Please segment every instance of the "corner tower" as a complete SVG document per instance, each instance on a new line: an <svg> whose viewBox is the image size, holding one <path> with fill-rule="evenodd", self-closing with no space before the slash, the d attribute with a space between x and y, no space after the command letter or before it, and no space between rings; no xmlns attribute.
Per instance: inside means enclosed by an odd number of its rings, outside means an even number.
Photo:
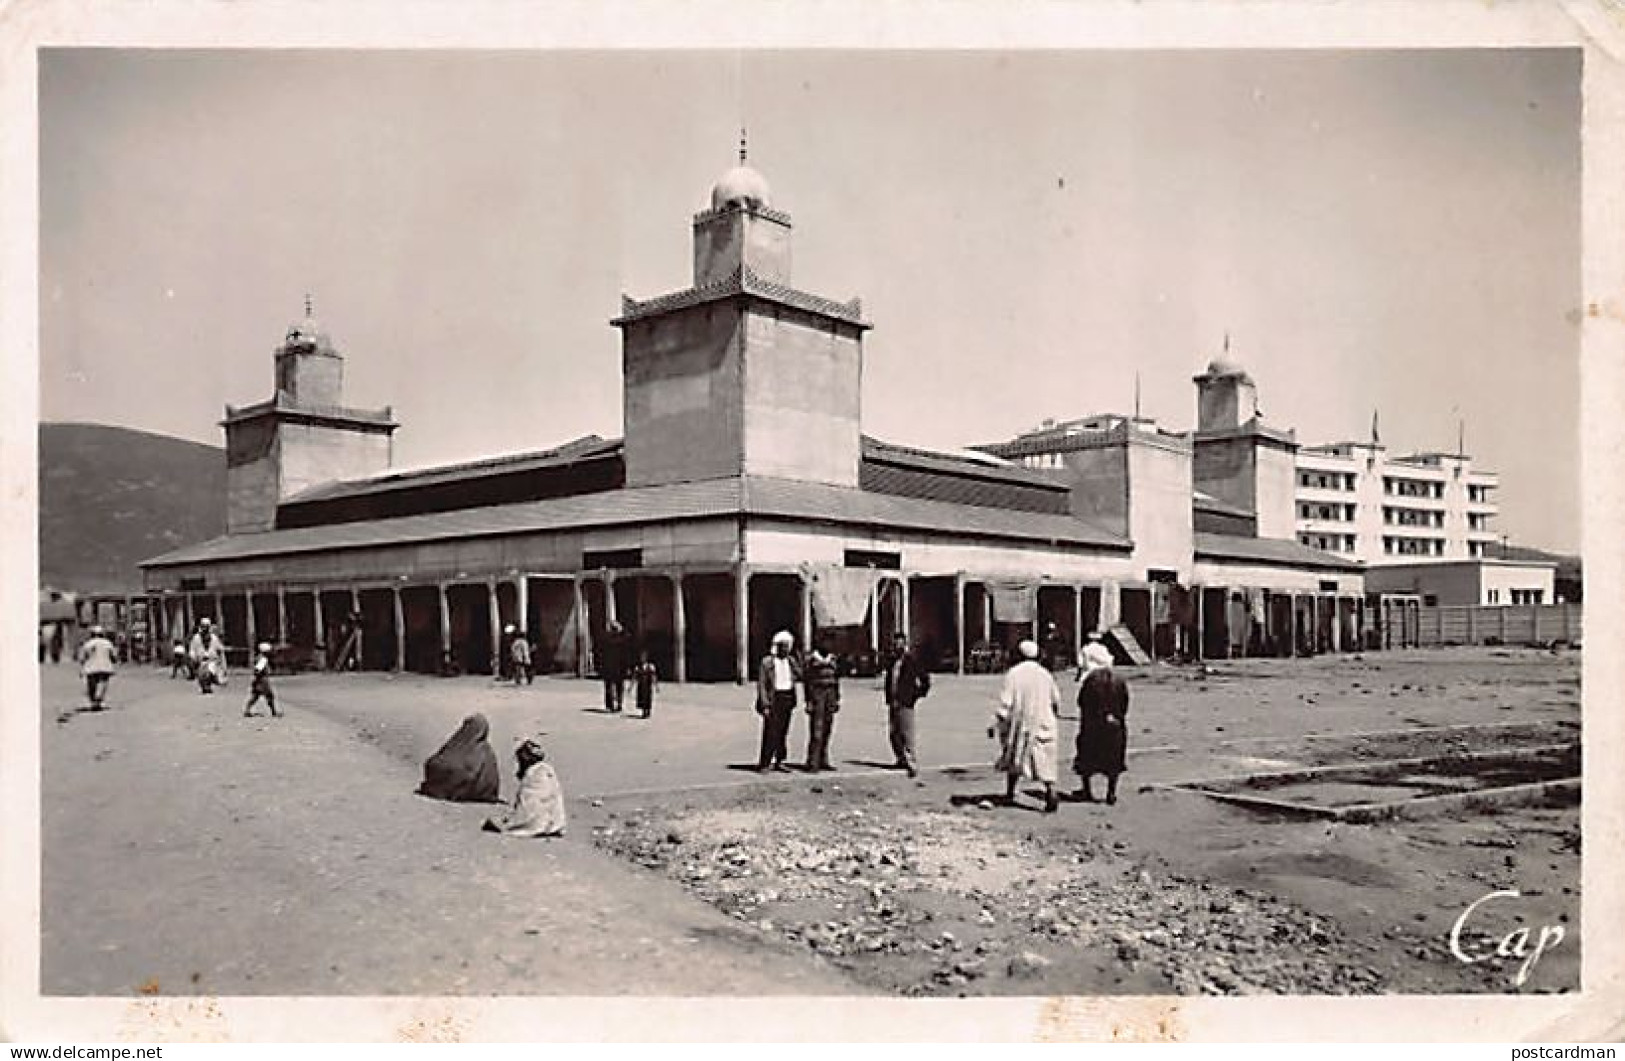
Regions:
<svg viewBox="0 0 1625 1061"><path fill-rule="evenodd" d="M723 175L712 189L710 208L693 216L693 285L683 291L640 302L623 296L622 313L611 323L621 330L626 484L633 487L743 475L785 478L856 487L861 456L861 393L863 320L859 301L836 302L791 287L791 217L772 208L768 181L748 165L742 145L739 164Z"/></svg>
<svg viewBox="0 0 1625 1061"><path fill-rule="evenodd" d="M1258 538L1295 539L1296 453L1298 448L1294 432L1265 427L1258 407L1256 386L1248 373L1230 357L1228 336L1223 355L1210 362L1205 373L1192 378L1197 387L1198 424L1192 438L1194 488L1252 513Z"/></svg>
<svg viewBox="0 0 1625 1061"><path fill-rule="evenodd" d="M289 326L284 342L275 350L275 392L269 400L241 408L226 406L224 421L227 457L227 534L250 533L275 529L277 505L298 492L322 482L368 476L389 469L393 434L398 427L389 408L368 411L343 406L343 357L312 316L308 297L305 317Z"/></svg>

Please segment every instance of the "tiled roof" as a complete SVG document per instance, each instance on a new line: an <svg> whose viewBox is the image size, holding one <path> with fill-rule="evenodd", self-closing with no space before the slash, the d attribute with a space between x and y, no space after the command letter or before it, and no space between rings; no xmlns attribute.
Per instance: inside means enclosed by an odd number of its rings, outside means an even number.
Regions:
<svg viewBox="0 0 1625 1061"><path fill-rule="evenodd" d="M1362 564L1291 540L1226 535L1198 531L1194 536L1194 549L1197 560L1232 560L1271 565L1346 571L1360 570Z"/></svg>
<svg viewBox="0 0 1625 1061"><path fill-rule="evenodd" d="M610 322L616 326L681 309L741 296L747 296L844 321L862 328L871 327L862 317L861 299L839 302L802 291L759 276L749 265L743 265L726 278L644 301L634 300L623 295L621 315Z"/></svg>
<svg viewBox="0 0 1625 1061"><path fill-rule="evenodd" d="M985 508L882 494L821 484L760 478L726 478L653 487L630 488L582 495L413 516L221 537L155 557L141 566L156 567L337 549L376 547L403 543L722 517L742 514L842 524L897 528L951 535L959 534L1110 549L1128 549L1128 541L1069 516Z"/></svg>
<svg viewBox="0 0 1625 1061"><path fill-rule="evenodd" d="M498 474L507 474L563 466L583 460L612 455L623 445L619 439L604 439L596 435L589 435L550 449L511 454L473 461L386 473L361 479L326 482L306 489L287 499L284 504L362 495Z"/></svg>

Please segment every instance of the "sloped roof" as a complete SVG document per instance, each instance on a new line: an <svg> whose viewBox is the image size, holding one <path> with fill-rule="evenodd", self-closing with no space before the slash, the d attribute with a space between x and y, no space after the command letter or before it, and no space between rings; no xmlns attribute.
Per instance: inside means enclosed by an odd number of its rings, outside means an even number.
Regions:
<svg viewBox="0 0 1625 1061"><path fill-rule="evenodd" d="M554 448L504 455L472 461L401 471L393 471L358 479L326 482L308 488L286 499L282 504L297 504L309 501L366 495L493 475L517 473L564 466L583 460L613 455L623 445L620 439L604 439L596 435L588 435Z"/></svg>
<svg viewBox="0 0 1625 1061"><path fill-rule="evenodd" d="M253 557L392 545L412 542L749 515L839 524L897 528L941 534L989 537L1117 550L1130 548L1128 540L1070 516L970 506L797 481L749 477L718 479L611 491L378 520L332 524L220 537L146 560L142 567L159 567Z"/></svg>
<svg viewBox="0 0 1625 1061"><path fill-rule="evenodd" d="M1198 510L1250 519L1254 517L1254 513L1248 509L1219 499L1201 491L1197 490L1192 494L1193 508Z"/></svg>
<svg viewBox="0 0 1625 1061"><path fill-rule="evenodd" d="M1354 561L1286 539L1259 538L1197 531L1194 536L1194 549L1197 560L1239 561L1276 566L1284 566L1343 571L1361 570L1362 565Z"/></svg>
<svg viewBox="0 0 1625 1061"><path fill-rule="evenodd" d="M1057 475L1011 463L989 454L970 455L905 446L864 435L862 439L862 455L864 459L900 464L924 470L1012 483L1062 492L1070 491L1069 484Z"/></svg>

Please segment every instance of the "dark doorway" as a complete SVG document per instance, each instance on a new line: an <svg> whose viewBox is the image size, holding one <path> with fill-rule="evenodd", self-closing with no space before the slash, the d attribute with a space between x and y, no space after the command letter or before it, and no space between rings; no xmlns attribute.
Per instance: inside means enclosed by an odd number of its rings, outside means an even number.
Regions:
<svg viewBox="0 0 1625 1061"><path fill-rule="evenodd" d="M575 595L573 580L533 578L528 580L527 601L527 614L523 625L533 645L533 663L537 673L573 672L577 669L578 639Z"/></svg>
<svg viewBox="0 0 1625 1061"><path fill-rule="evenodd" d="M791 574L759 573L750 576L748 591L748 631L748 659L758 660L767 653L771 637L780 630L790 631L796 638L796 646L801 644L800 600L801 584L799 576Z"/></svg>
<svg viewBox="0 0 1625 1061"><path fill-rule="evenodd" d="M458 584L447 587L447 599L450 612L451 640L452 652L457 668L463 673L488 675L493 673L497 632L492 630L489 588L483 584Z"/></svg>
<svg viewBox="0 0 1625 1061"><path fill-rule="evenodd" d="M441 648L438 588L433 586L411 586L400 590L405 630L405 669L419 673L435 674L440 672Z"/></svg>
<svg viewBox="0 0 1625 1061"><path fill-rule="evenodd" d="M940 672L954 672L958 666L958 633L955 621L956 601L956 579L951 576L914 577L910 582L910 609L909 636L919 659L923 660L929 669Z"/></svg>
<svg viewBox="0 0 1625 1061"><path fill-rule="evenodd" d="M1151 590L1147 588L1125 588L1120 589L1120 606L1121 624L1127 627L1145 652L1155 658L1155 646L1153 631Z"/></svg>
<svg viewBox="0 0 1625 1061"><path fill-rule="evenodd" d="M736 680L736 660L735 579L729 573L687 575L682 580L685 620L686 680L713 682Z"/></svg>
<svg viewBox="0 0 1625 1061"><path fill-rule="evenodd" d="M394 593L386 589L371 589L358 592L361 664L364 669L379 671L398 669ZM336 612L339 632L345 633L346 613L350 603L348 594L342 594L342 603Z"/></svg>

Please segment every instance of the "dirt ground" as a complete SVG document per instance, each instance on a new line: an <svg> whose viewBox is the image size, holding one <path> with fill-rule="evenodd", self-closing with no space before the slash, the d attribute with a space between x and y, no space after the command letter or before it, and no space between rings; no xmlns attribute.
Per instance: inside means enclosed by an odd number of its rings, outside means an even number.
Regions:
<svg viewBox="0 0 1625 1061"><path fill-rule="evenodd" d="M922 776L916 783L888 770L883 713L871 683L848 682L835 736L836 774L755 776L738 768L754 760L757 731L746 693L733 686L668 686L651 721L603 714L593 683L547 679L523 690L482 680L321 674L278 679L287 719L241 721L239 686L209 699L152 671L129 670L114 681L111 712L53 721L76 697L69 667L43 668L43 983L46 993L464 993L901 994L1518 992L1575 990L1579 972L1579 808L1522 808L1365 825L1286 820L1147 785L1330 763L1533 746L1573 737L1579 724L1579 656L1522 650L1456 650L1132 671L1131 760L1118 806L1065 802L1058 814L983 805L1000 790L985 730L997 680L943 677L920 709ZM419 764L471 711L485 712L506 774L514 742L543 731L571 800L572 834L560 842L515 842L477 831L488 808L444 805L412 796ZM1465 963L1450 953L1450 928L1473 902L1500 890L1518 890L1480 905L1460 943L1471 957L1527 943L1519 955ZM1527 965L1544 926L1560 926L1565 937ZM806 725L798 718L791 750L798 756Z"/></svg>

